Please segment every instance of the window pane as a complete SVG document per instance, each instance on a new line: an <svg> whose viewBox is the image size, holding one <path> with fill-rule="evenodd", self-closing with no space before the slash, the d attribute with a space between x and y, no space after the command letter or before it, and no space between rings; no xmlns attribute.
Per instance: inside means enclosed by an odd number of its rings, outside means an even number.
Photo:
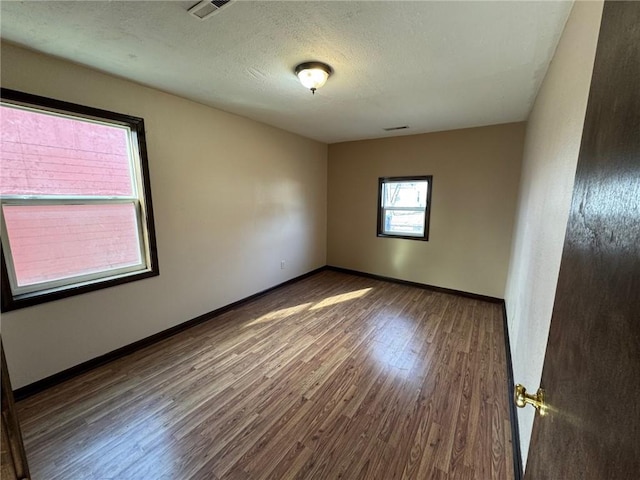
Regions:
<svg viewBox="0 0 640 480"><path fill-rule="evenodd" d="M94 196L133 196L130 165L128 131L125 127L103 125L81 120L30 111L2 105L0 110L1 152L0 183L0 195L71 195Z"/></svg>
<svg viewBox="0 0 640 480"><path fill-rule="evenodd" d="M386 234L390 234L411 235L420 236L424 235L425 211L393 211L386 210L384 213L384 221L383 232Z"/></svg>
<svg viewBox="0 0 640 480"><path fill-rule="evenodd" d="M23 286L137 265L142 264L135 205L131 203L121 204L83 205L4 205L3 210L18 286Z"/></svg>
<svg viewBox="0 0 640 480"><path fill-rule="evenodd" d="M428 181L409 181L407 182L385 182L383 185L383 207L419 207L426 208Z"/></svg>

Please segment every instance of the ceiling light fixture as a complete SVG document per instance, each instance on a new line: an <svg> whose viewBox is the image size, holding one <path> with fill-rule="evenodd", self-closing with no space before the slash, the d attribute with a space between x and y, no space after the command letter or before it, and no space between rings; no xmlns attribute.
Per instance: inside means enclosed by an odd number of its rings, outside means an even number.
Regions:
<svg viewBox="0 0 640 480"><path fill-rule="evenodd" d="M295 69L295 73L298 77L302 85L311 90L314 95L316 90L316 89L322 87L333 72L333 69L328 65L321 62L314 61L312 62L306 62L298 65Z"/></svg>

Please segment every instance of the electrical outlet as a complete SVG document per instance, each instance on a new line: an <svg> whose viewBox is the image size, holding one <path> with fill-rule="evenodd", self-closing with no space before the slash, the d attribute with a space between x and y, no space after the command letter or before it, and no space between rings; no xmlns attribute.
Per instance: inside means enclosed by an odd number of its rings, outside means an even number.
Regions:
<svg viewBox="0 0 640 480"><path fill-rule="evenodd" d="M285 260L281 260L281 261L280 265L281 269L285 269Z"/></svg>

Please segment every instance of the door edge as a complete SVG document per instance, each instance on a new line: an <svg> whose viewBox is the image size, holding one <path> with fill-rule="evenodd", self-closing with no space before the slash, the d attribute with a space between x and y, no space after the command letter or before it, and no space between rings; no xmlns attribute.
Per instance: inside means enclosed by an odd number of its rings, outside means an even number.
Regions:
<svg viewBox="0 0 640 480"><path fill-rule="evenodd" d="M510 346L510 341L507 318L506 304L503 299L502 304L503 330L505 346L507 377L507 391L512 440L513 462L514 480L523 480L523 470L518 422L516 407L512 397L515 386L512 361Z"/></svg>

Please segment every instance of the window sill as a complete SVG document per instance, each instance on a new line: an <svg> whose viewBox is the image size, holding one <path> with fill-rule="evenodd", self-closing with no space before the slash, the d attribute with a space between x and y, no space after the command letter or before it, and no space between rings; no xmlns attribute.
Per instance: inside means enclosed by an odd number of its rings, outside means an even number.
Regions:
<svg viewBox="0 0 640 480"><path fill-rule="evenodd" d="M10 290L7 286L8 282L3 280L1 312L6 312L28 307L85 293L91 292L160 275L157 268L153 270L145 270L79 284L42 291L13 296Z"/></svg>

